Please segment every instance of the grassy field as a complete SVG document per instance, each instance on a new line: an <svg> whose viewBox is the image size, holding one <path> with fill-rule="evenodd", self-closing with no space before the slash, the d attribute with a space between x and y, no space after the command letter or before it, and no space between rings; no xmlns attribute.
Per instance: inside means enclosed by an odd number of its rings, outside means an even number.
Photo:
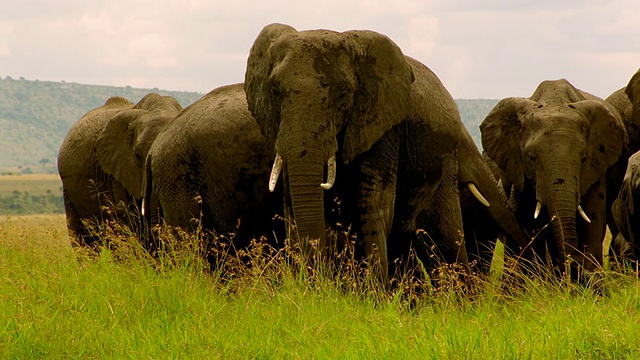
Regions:
<svg viewBox="0 0 640 360"><path fill-rule="evenodd" d="M0 216L15 215L63 213L62 183L58 175L46 174L23 174L19 175L0 175Z"/></svg>
<svg viewBox="0 0 640 360"><path fill-rule="evenodd" d="M62 184L58 174L21 174L19 175L4 175L0 176L0 197L11 196L16 191L23 192L28 192L33 195L45 195L51 193L55 195L63 195L61 190Z"/></svg>
<svg viewBox="0 0 640 360"><path fill-rule="evenodd" d="M0 358L128 358L132 359L201 358L339 358L492 359L640 359L640 284L634 276L606 273L604 294L571 284L523 278L520 288L512 291L498 280L483 282L473 297L447 290L433 292L405 301L406 294L382 291L373 286L355 282L347 276L332 278L297 272L282 260L261 261L223 281L220 275L205 273L192 252L176 252L151 261L135 244L136 240L117 232L109 235L119 246L95 255L70 247L62 215L33 215L0 219Z"/></svg>

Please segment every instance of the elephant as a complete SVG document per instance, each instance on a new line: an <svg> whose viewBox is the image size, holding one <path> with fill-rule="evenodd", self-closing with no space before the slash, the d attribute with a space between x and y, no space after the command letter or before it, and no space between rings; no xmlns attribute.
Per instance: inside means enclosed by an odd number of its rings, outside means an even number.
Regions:
<svg viewBox="0 0 640 360"><path fill-rule="evenodd" d="M154 142L147 156L145 177L144 216L149 227L164 224L191 232L201 229L208 233L214 233L217 241L230 240L235 248L245 248L252 239L265 236L271 245L276 241L284 241L283 231L277 231L280 225L272 219L282 213L282 194L270 192L266 189L274 151L269 148L248 108L242 83L216 88L180 112ZM152 250L159 244L149 244Z"/></svg>
<svg viewBox="0 0 640 360"><path fill-rule="evenodd" d="M488 187L483 183L472 184L475 174L461 171L458 164L463 162L459 148L466 149L462 123L454 100L435 74L423 64L405 55L391 39L377 32L356 30L340 33L328 30L298 31L290 26L276 23L265 26L254 42L248 58L244 84L249 108L275 155L268 189L273 190L282 182L285 216L290 234L311 263L328 259L335 248L329 241L326 233L331 204L340 203L340 223L350 228L360 245L363 258L374 259L373 271L380 280L387 281L393 273L393 262L405 253L412 235L419 229L425 229L438 246L438 252L446 263L459 263L468 270L469 263L464 241L458 184L468 180L481 198L483 193L492 205L501 203L489 196L498 193L495 181Z"/></svg>
<svg viewBox="0 0 640 360"><path fill-rule="evenodd" d="M94 222L118 219L125 220L135 231L139 224L128 217L137 211L142 195L142 176L146 154L155 138L167 122L171 120L183 107L172 97L152 93L145 96L135 105L128 100L121 97L111 97L101 106L86 113L72 127L61 145L58 156L58 170L63 186L63 194L68 230L76 245L99 245L99 236L94 236L91 227Z"/></svg>
<svg viewBox="0 0 640 360"><path fill-rule="evenodd" d="M612 211L615 224L612 230L613 242L613 248L621 258L629 258L637 260L637 238L635 234L633 218L633 207L635 194L638 158L637 154L640 150L640 69L632 77L626 86L614 92L606 99L620 114L624 123L629 139L628 153L632 156L621 156L621 168L627 168L618 196L613 205Z"/></svg>
<svg viewBox="0 0 640 360"><path fill-rule="evenodd" d="M614 202L612 208L613 216L620 232L614 240L615 245L621 258L624 259L638 260L640 255L640 221L639 214L635 214L635 202L640 203L640 150L629 157L625 176L618 197Z"/></svg>
<svg viewBox="0 0 640 360"><path fill-rule="evenodd" d="M629 141L619 114L610 104L599 98L576 88L565 79L542 81L530 98L514 97L502 99L484 119L480 126L483 147L489 157L494 160L511 186L510 200L519 221L532 234L536 233L533 248L539 258L546 259L547 250L555 268L561 272L569 270L572 279L584 279L602 264L603 242L607 219L610 215L610 206L613 201L610 188L616 186L610 172L617 172L617 163ZM543 205L547 211L541 212Z"/></svg>

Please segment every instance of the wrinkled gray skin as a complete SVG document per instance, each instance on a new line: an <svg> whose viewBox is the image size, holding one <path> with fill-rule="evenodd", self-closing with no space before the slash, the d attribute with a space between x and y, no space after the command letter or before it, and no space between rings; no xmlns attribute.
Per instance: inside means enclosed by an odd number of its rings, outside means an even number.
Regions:
<svg viewBox="0 0 640 360"><path fill-rule="evenodd" d="M173 98L152 93L144 97L135 105L122 97L112 97L101 107L91 110L73 125L61 146L58 157L58 169L63 185L63 194L69 234L80 244L92 244L96 240L90 233L90 229L83 223L116 219L122 219L135 229L139 225L128 216L135 213L142 198L142 177L144 166L144 160L152 142L163 128L183 107Z"/></svg>
<svg viewBox="0 0 640 360"><path fill-rule="evenodd" d="M632 77L626 87L619 89L606 98L606 101L612 105L620 114L625 126L629 139L628 153L632 154L640 150L640 69Z"/></svg>
<svg viewBox="0 0 640 360"><path fill-rule="evenodd" d="M483 148L503 172L507 180L512 183L511 201L519 221L536 236L533 246L538 256L545 260L545 248L549 249L551 257L560 270L565 270L565 260L573 260L572 264L581 265L589 271L602 264L602 243L605 232L608 207L607 191L608 173L614 167L628 142L628 138L618 112L609 104L598 98L575 88L567 80L543 81L530 98L507 98L500 101L481 124ZM587 222L576 212L579 204L592 222ZM538 219L533 219L537 200L543 205ZM578 277L578 266L572 266L572 277ZM549 229L543 228L550 223Z"/></svg>
<svg viewBox="0 0 640 360"><path fill-rule="evenodd" d="M327 242L325 217L333 200L340 199L340 223L349 225L363 247L364 257L375 256L381 263L376 269L382 279L388 278L389 261L405 253L409 235L423 227L437 243L439 253L447 263L459 262L468 268L468 260L463 238L458 182L464 174L458 171L458 146L463 129L455 103L435 74L415 60L404 56L395 43L385 36L371 31L351 31L340 33L326 30L298 31L287 25L273 24L264 28L255 41L249 56L245 78L245 88L250 109L268 142L283 159L284 165L278 185L284 187L286 216L296 223L291 233L305 252L311 256L310 239L319 239L320 257L326 257L332 248ZM324 191L319 184L324 183L328 161L334 154L337 160L337 176L333 188Z"/></svg>
<svg viewBox="0 0 640 360"><path fill-rule="evenodd" d="M632 77L627 85L611 94L606 100L615 107L622 117L629 139L628 154L635 154L628 158L628 166L618 196L614 204L613 215L616 227L612 231L614 237L613 248L621 258L630 258L637 260L639 255L637 248L640 240L637 235L640 231L634 212L634 200L637 196L638 190L638 151L640 151L640 69ZM627 159L624 155L620 160L623 167L627 165Z"/></svg>
<svg viewBox="0 0 640 360"><path fill-rule="evenodd" d="M638 260L640 255L640 209L636 213L635 206L636 202L640 207L640 151L633 154L628 160L628 165L622 186L618 197L613 204L612 211L614 219L620 231L614 242L617 247L618 255L623 259L627 259Z"/></svg>
<svg viewBox="0 0 640 360"><path fill-rule="evenodd" d="M220 236L233 237L234 247L244 247L250 239L265 236L273 238L273 217L277 214L282 214L282 195L277 193L272 194L267 189L268 178L274 153L261 135L259 127L248 110L242 83L216 88L185 109L166 128L153 144L147 159L145 202L145 217L151 226L164 220L166 224L193 231L199 226Z"/></svg>

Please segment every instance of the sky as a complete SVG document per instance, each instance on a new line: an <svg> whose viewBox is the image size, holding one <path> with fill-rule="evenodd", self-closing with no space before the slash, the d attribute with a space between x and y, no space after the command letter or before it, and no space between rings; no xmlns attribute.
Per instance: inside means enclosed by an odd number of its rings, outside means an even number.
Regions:
<svg viewBox="0 0 640 360"><path fill-rule="evenodd" d="M500 99L512 96L530 96L541 81L564 78L580 89L604 98L625 85L640 66L640 5L637 0L420 0L297 0L26 0L0 0L0 77L24 78L30 80L75 82L85 84L141 87L205 93L219 86L243 81L248 52L255 38L265 25L275 22L285 23L299 30L326 29L341 31L360 29L374 30L386 35L399 45L404 53L422 62L434 71L455 98L478 99Z"/></svg>

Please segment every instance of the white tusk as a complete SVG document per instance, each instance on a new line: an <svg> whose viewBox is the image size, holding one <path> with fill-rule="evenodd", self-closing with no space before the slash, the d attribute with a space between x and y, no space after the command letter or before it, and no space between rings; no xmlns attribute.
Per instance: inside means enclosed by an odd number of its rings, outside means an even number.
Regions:
<svg viewBox="0 0 640 360"><path fill-rule="evenodd" d="M141 205L141 215L144 216L145 214L144 208L145 206L145 200L143 197Z"/></svg>
<svg viewBox="0 0 640 360"><path fill-rule="evenodd" d="M272 169L269 181L268 187L270 192L273 192L275 188L282 168L283 162L283 160L280 154L276 153L276 155Z"/></svg>
<svg viewBox="0 0 640 360"><path fill-rule="evenodd" d="M490 203L486 200L478 190L474 183L469 182L467 185L469 189L476 198L479 201L484 205L487 207L490 207Z"/></svg>
<svg viewBox="0 0 640 360"><path fill-rule="evenodd" d="M327 165L327 181L324 183L320 184L321 187L326 190L330 189L334 184L336 177L336 159L335 154L328 160Z"/></svg>
<svg viewBox="0 0 640 360"><path fill-rule="evenodd" d="M589 223L591 223L591 221L590 219L584 211L581 206L582 205L578 205L577 209L582 218Z"/></svg>
<svg viewBox="0 0 640 360"><path fill-rule="evenodd" d="M536 206L534 213L534 219L537 219L540 213L540 212L542 205L538 200Z"/></svg>

